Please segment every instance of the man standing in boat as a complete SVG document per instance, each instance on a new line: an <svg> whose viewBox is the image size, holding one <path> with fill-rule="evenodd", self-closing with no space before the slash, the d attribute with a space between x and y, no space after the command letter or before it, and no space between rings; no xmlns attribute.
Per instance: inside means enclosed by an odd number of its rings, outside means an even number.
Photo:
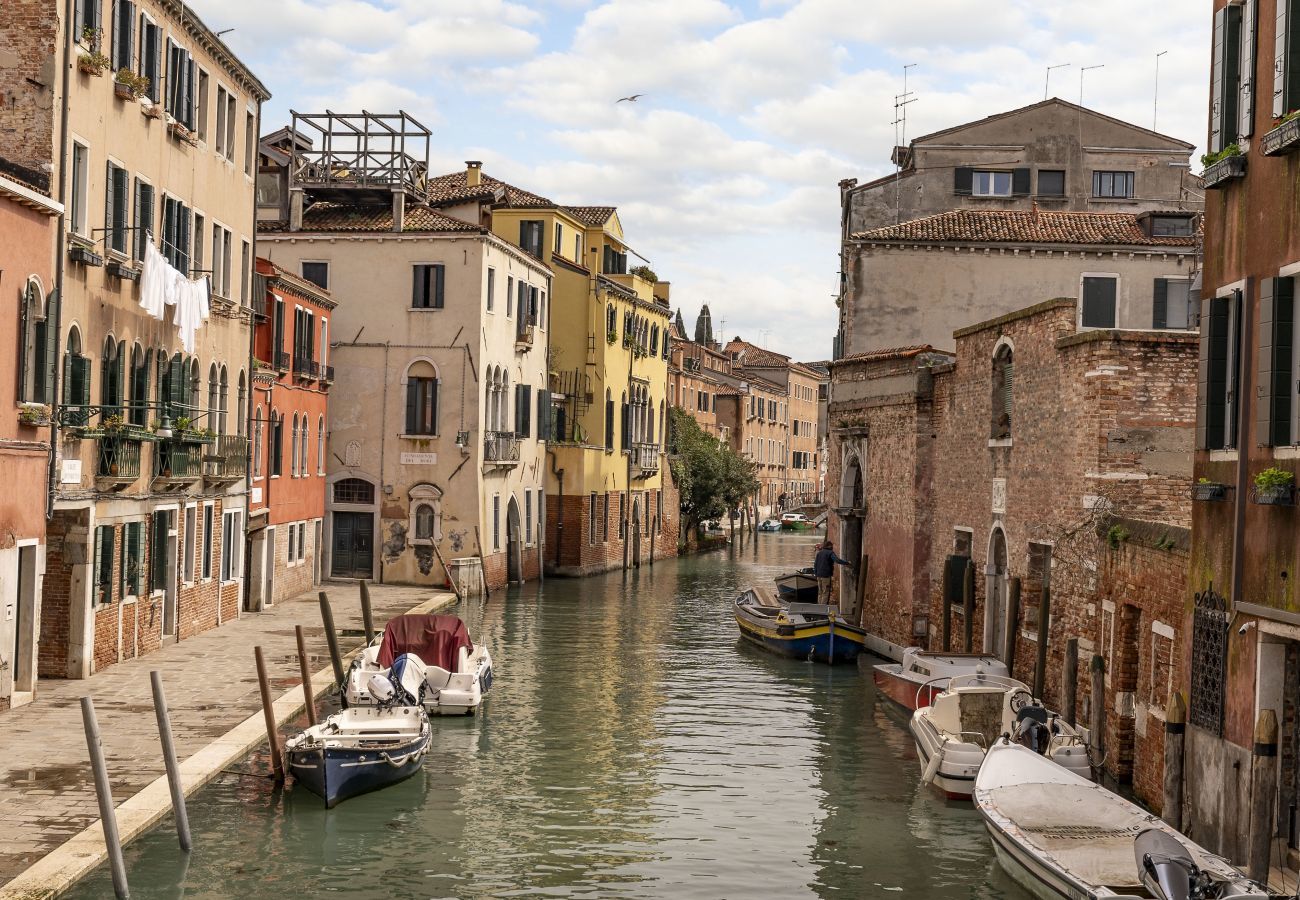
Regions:
<svg viewBox="0 0 1300 900"><path fill-rule="evenodd" d="M820 547L815 557L813 567L818 586L818 602L827 605L831 604L833 574L835 565L850 566L847 561L839 557L833 550L833 542L827 539Z"/></svg>

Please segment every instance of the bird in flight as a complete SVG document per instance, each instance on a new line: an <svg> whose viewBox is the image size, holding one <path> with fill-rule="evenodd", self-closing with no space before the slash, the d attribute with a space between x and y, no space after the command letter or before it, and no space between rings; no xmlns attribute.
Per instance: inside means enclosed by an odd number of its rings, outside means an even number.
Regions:
<svg viewBox="0 0 1300 900"><path fill-rule="evenodd" d="M615 102L617 103L626 102L637 102L640 97L645 95L639 93L625 97L621 98Z"/></svg>

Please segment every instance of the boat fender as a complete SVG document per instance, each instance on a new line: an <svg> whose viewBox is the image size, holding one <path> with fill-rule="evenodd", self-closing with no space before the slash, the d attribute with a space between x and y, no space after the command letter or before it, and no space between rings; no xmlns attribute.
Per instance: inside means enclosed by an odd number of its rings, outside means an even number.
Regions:
<svg viewBox="0 0 1300 900"><path fill-rule="evenodd" d="M929 761L922 775L922 784L929 785L937 775L938 771L943 759L944 751L944 744L940 744Z"/></svg>

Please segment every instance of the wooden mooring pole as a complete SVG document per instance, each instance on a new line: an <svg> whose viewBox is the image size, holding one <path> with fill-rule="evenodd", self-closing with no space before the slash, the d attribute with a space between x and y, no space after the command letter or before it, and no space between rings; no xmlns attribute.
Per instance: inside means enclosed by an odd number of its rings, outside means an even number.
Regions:
<svg viewBox="0 0 1300 900"><path fill-rule="evenodd" d="M963 602L963 644L965 653L973 653L974 645L973 639L974 631L975 581L975 566L973 560L968 559L964 570L962 590Z"/></svg>
<svg viewBox="0 0 1300 900"><path fill-rule="evenodd" d="M109 858L111 875L115 896L120 900L128 900L129 892L125 867L100 733L92 698L81 697L82 715L106 847Z"/></svg>
<svg viewBox="0 0 1300 900"><path fill-rule="evenodd" d="M276 781L281 783L284 779L283 763L280 752L278 730L274 713L268 677L262 649L259 644L254 650L259 687L269 745L269 750Z"/></svg>
<svg viewBox="0 0 1300 900"><path fill-rule="evenodd" d="M1100 780L1105 748L1105 661L1101 655L1095 654L1091 657L1090 668L1089 729L1093 760L1093 764L1097 769L1095 780Z"/></svg>
<svg viewBox="0 0 1300 900"><path fill-rule="evenodd" d="M1247 876L1261 884L1267 884L1271 857L1270 848L1274 832L1273 806L1277 791L1277 761L1278 721L1273 709L1260 710L1255 729L1251 765L1251 778Z"/></svg>
<svg viewBox="0 0 1300 900"><path fill-rule="evenodd" d="M1076 723L1077 701L1078 651L1078 638L1068 638L1066 645L1064 667L1063 700L1063 712L1066 722L1072 725Z"/></svg>
<svg viewBox="0 0 1300 900"><path fill-rule="evenodd" d="M1037 699L1042 699L1044 694L1048 644L1049 644L1051 621L1051 589L1049 581L1045 575L1043 580L1039 610L1038 639L1033 688L1033 696Z"/></svg>
<svg viewBox="0 0 1300 900"><path fill-rule="evenodd" d="M369 646L373 640L375 632L372 615L370 595L367 582L363 579L360 583L360 600L365 636L366 646Z"/></svg>
<svg viewBox="0 0 1300 900"><path fill-rule="evenodd" d="M1007 629L1003 659L1007 667L1008 672L1014 677L1014 666L1019 626L1021 598L1021 578L1013 577L1009 580L1008 593Z"/></svg>
<svg viewBox="0 0 1300 900"><path fill-rule="evenodd" d="M345 679L331 607L326 591L320 591L319 596L320 607L336 683L340 686L344 685Z"/></svg>
<svg viewBox="0 0 1300 900"><path fill-rule="evenodd" d="M1162 817L1175 830L1181 831L1183 826L1184 745L1185 739L1186 705L1180 692L1174 691L1170 696L1166 710Z"/></svg>
<svg viewBox="0 0 1300 900"><path fill-rule="evenodd" d="M296 625L295 630L298 658L303 690L306 714L309 726L317 724L317 720L314 702L314 694L305 643L302 625Z"/></svg>
<svg viewBox="0 0 1300 900"><path fill-rule="evenodd" d="M177 761L168 711L160 671L152 669L150 676L155 710L173 809L175 817L179 843L182 850L189 853L192 846L185 796Z"/></svg>
<svg viewBox="0 0 1300 900"><path fill-rule="evenodd" d="M941 632L942 650L946 653L951 651L952 602L950 600L952 588L950 567L945 565L943 575L942 605L943 609Z"/></svg>

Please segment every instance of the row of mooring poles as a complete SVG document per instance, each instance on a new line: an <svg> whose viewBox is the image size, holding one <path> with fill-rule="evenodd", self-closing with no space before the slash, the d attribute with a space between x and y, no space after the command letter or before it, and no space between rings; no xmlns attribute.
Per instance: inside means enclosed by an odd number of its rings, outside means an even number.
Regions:
<svg viewBox="0 0 1300 900"><path fill-rule="evenodd" d="M129 888L102 738L92 698L84 695L81 700L83 722L115 897L121 900L129 898ZM150 674L152 692L164 763L180 847L185 852L190 852L192 844L184 787L176 754L169 713L160 671L152 670ZM263 648L258 644L253 650L274 778L278 783L285 779L284 763ZM314 692L302 625L295 627L296 647L307 721L310 726L317 723ZM324 590L319 595L320 608L336 685L344 684L343 664L329 598ZM375 633L368 585L363 581L360 586L360 602L366 645L372 643Z"/></svg>

